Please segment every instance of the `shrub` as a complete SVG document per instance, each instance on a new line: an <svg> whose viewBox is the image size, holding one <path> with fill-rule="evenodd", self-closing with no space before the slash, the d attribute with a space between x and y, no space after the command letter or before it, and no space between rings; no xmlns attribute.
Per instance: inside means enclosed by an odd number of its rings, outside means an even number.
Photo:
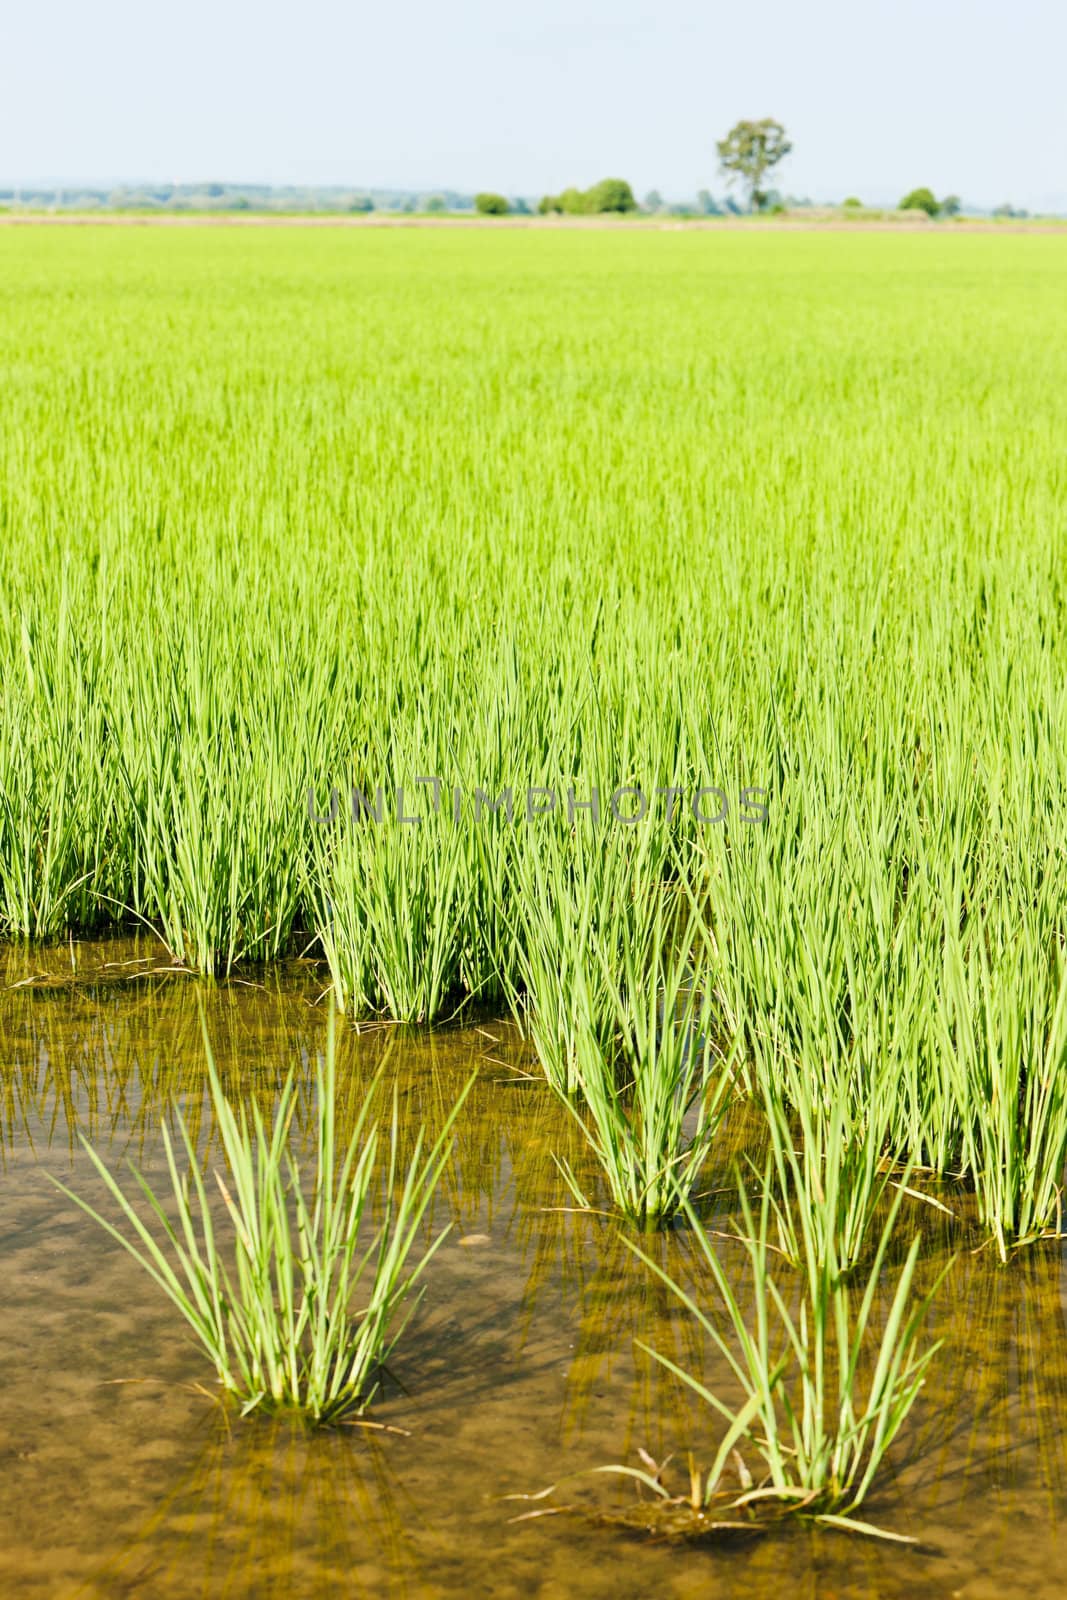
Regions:
<svg viewBox="0 0 1067 1600"><path fill-rule="evenodd" d="M635 212L638 208L630 185L623 180L615 178L605 178L589 189L584 197L586 203L585 209L592 214Z"/></svg>
<svg viewBox="0 0 1067 1600"><path fill-rule="evenodd" d="M857 197L851 196L844 199L842 203L844 208L862 208L862 201Z"/></svg>
<svg viewBox="0 0 1067 1600"><path fill-rule="evenodd" d="M541 214L557 214L580 215L635 212L638 208L630 185L622 179L607 178L602 180L585 192L573 186L567 188L560 195L545 195L537 208Z"/></svg>
<svg viewBox="0 0 1067 1600"><path fill-rule="evenodd" d="M493 216L506 215L509 211L509 205L507 200L504 196L491 192L480 192L475 197L475 211L482 215Z"/></svg>
<svg viewBox="0 0 1067 1600"><path fill-rule="evenodd" d="M931 190L927 187L919 187L910 192L901 200L899 209L904 211L911 210L921 210L931 217L936 216L939 210L939 203Z"/></svg>

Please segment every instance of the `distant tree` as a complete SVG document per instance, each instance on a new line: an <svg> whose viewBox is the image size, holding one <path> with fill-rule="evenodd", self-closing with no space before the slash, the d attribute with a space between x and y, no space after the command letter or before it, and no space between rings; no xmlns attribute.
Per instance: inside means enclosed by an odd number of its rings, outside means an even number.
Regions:
<svg viewBox="0 0 1067 1600"><path fill-rule="evenodd" d="M961 209L961 201L959 196L952 194L942 199L939 204L939 208L940 214L949 217L958 215Z"/></svg>
<svg viewBox="0 0 1067 1600"><path fill-rule="evenodd" d="M481 192L475 195L475 209L479 214L489 216L499 216L508 214L509 209L508 200L504 196L491 192Z"/></svg>
<svg viewBox="0 0 1067 1600"><path fill-rule="evenodd" d="M654 189L646 194L643 203L643 208L646 212L655 213L663 209L663 200L662 196L658 190Z"/></svg>
<svg viewBox="0 0 1067 1600"><path fill-rule="evenodd" d="M697 210L704 215L716 215L721 214L721 209L714 197L707 189L701 189L697 195Z"/></svg>
<svg viewBox="0 0 1067 1600"><path fill-rule="evenodd" d="M530 215L530 210L529 206L524 198L518 197L510 202L510 208L512 213L518 215Z"/></svg>
<svg viewBox="0 0 1067 1600"><path fill-rule="evenodd" d="M434 194L427 198L425 205L425 209L427 213L436 214L442 213L446 211L446 203L444 197L438 194Z"/></svg>
<svg viewBox="0 0 1067 1600"><path fill-rule="evenodd" d="M367 213L371 212L375 209L373 200L369 196L355 197L349 205L349 211L353 213Z"/></svg>
<svg viewBox="0 0 1067 1600"><path fill-rule="evenodd" d="M553 214L580 215L633 212L638 209L630 184L620 179L606 178L584 192L571 185L559 195L545 195L538 204L539 214Z"/></svg>
<svg viewBox="0 0 1067 1600"><path fill-rule="evenodd" d="M782 125L773 119L767 118L758 121L739 121L717 145L720 167L729 184L739 180L748 190L750 208L761 210L767 199L763 180L769 172L791 152L792 146Z"/></svg>
<svg viewBox="0 0 1067 1600"><path fill-rule="evenodd" d="M629 213L638 209L631 187L626 181L616 178L605 178L596 184L586 192L585 198L587 211L592 214L619 213Z"/></svg>
<svg viewBox="0 0 1067 1600"><path fill-rule="evenodd" d="M843 199L842 206L845 208L861 208L863 203L859 198L852 196Z"/></svg>
<svg viewBox="0 0 1067 1600"><path fill-rule="evenodd" d="M899 206L899 210L921 210L931 217L937 216L939 209L939 204L930 187L919 187L908 193L901 201Z"/></svg>

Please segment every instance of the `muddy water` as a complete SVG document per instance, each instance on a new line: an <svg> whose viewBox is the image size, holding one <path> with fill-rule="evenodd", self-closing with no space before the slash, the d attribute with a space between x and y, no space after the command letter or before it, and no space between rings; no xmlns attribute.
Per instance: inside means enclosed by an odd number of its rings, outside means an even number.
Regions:
<svg viewBox="0 0 1067 1600"><path fill-rule="evenodd" d="M1061 1595L1067 1582L1067 1288L1060 1249L1048 1245L999 1271L986 1255L960 1255L933 1321L946 1344L866 1515L921 1542L910 1550L806 1528L710 1549L651 1544L570 1514L514 1523L525 1504L504 1498L601 1464L710 1448L705 1424L669 1377L634 1346L636 1336L697 1367L729 1395L729 1381L606 1221L572 1213L551 1152L582 1162L574 1131L540 1085L523 1077L533 1063L510 1027L489 1021L416 1037L385 1029L344 1033L338 1071L349 1108L387 1052L410 1135L419 1120L437 1123L472 1070L479 1078L462 1120L455 1162L429 1225L453 1224L374 1416L402 1433L345 1430L309 1435L282 1422L239 1422L211 1400L211 1373L158 1292L131 1260L47 1181L50 1172L97 1201L100 1187L77 1140L85 1133L117 1173L130 1158L153 1180L163 1179L160 1122L177 1096L209 1156L214 1136L205 1095L198 998L220 1067L232 1088L269 1106L290 1066L302 1074L306 1127L313 1060L326 1038L320 976L297 964L262 982L205 987L167 971L150 946L117 944L2 957L0 1015L0 1596L302 1597L375 1595L636 1596ZM562 1498L607 1506L630 1500L629 1488L595 1477L575 1482ZM673 1271L690 1270L684 1237L659 1247ZM930 1237L931 1270L955 1242L944 1231Z"/></svg>

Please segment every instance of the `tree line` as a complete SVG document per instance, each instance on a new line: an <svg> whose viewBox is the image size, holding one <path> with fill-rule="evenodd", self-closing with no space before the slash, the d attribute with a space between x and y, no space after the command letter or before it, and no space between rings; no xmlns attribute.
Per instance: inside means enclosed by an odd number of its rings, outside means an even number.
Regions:
<svg viewBox="0 0 1067 1600"><path fill-rule="evenodd" d="M776 198L767 181L777 166L791 153L793 146L784 126L774 118L738 121L716 145L720 171L728 186L741 185L750 212L761 212L772 208ZM572 186L559 194L544 196L537 207L540 214L584 215L632 213L640 209L629 183L619 178L606 178L584 191ZM931 217L957 215L961 208L960 198L953 194L939 200L928 186L913 189L900 200L898 209L922 211ZM486 191L475 196L475 209L482 215L506 215L513 207L502 194ZM701 211L712 212L720 209L704 189L698 198ZM645 209L653 212L663 205L656 190L646 198ZM842 203L847 210L861 207L861 201L851 196ZM1009 206L1002 206L995 215L1016 215Z"/></svg>

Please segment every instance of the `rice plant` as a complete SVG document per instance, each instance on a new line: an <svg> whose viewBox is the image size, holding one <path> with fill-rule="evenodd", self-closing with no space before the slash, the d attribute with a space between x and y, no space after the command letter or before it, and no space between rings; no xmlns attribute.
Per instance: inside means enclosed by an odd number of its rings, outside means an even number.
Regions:
<svg viewBox="0 0 1067 1600"><path fill-rule="evenodd" d="M979 1216L1003 1262L1011 1249L1045 1235L1061 1236L1067 1160L1067 962L1058 950L1043 959L1039 951L1007 945L1001 952L989 954L984 927L967 941L947 937L942 1002L938 1015L938 1033L949 1069L963 1132L962 1166L975 1185Z"/></svg>
<svg viewBox="0 0 1067 1600"><path fill-rule="evenodd" d="M798 1267L804 1258L802 1212L824 1256L833 1256L843 1272L851 1272L866 1255L878 1215L888 1194L908 1194L945 1213L944 1203L910 1186L914 1165L899 1156L896 1089L882 1063L872 1066L862 1057L840 1065L830 1076L824 1064L805 1055L794 1059L783 1051L771 1051L756 1063L760 1105L769 1135L769 1157L774 1179L770 1196L779 1252ZM758 1183L763 1175L752 1156L747 1158Z"/></svg>
<svg viewBox="0 0 1067 1600"><path fill-rule="evenodd" d="M638 950L644 960L665 871L664 846L655 834L630 838L605 831L591 841L556 831L518 846L514 855L515 970L508 984L513 1014L530 1037L550 1087L571 1101L583 1091L579 1052L598 1046L609 1052L619 1025L618 985L624 965Z"/></svg>
<svg viewBox="0 0 1067 1600"><path fill-rule="evenodd" d="M799 1213L802 1250L799 1307L790 1284L771 1267L771 1213L769 1171L757 1212L739 1181L744 1247L750 1269L751 1307L743 1306L691 1204L684 1207L700 1253L719 1296L731 1338L721 1333L718 1316L634 1242L628 1243L699 1325L726 1362L744 1398L740 1405L730 1407L695 1373L646 1345L647 1352L693 1391L727 1427L704 1477L695 1472L690 1499L699 1512L715 1504L740 1513L765 1504L810 1516L823 1523L864 1532L882 1532L854 1516L870 1492L885 1457L914 1404L939 1343L920 1347L923 1320L948 1265L924 1295L913 1287L922 1240L913 1239L891 1294L883 1326L876 1321L877 1300L900 1197L884 1223L866 1279L851 1287L833 1247L833 1230L816 1230L804 1212ZM723 1474L734 1452L744 1450L741 1493L723 1489ZM657 1478L637 1474L665 1501L671 1497Z"/></svg>
<svg viewBox="0 0 1067 1600"><path fill-rule="evenodd" d="M346 826L317 852L315 899L319 939L328 964L337 1003L355 1016L377 1010L400 1022L433 1023L459 989L460 935L465 913L464 860L460 830L431 821L424 824L425 830L372 824Z"/></svg>
<svg viewBox="0 0 1067 1600"><path fill-rule="evenodd" d="M704 1011L706 977L693 916L678 930L677 894L661 888L651 892L649 926L641 943L628 943L619 956L597 948L603 979L615 1006L614 1030L606 1044L588 1018L579 1017L574 1068L580 1099L565 1099L585 1136L616 1209L641 1228L654 1229L667 1223L696 1185L729 1102L731 1085L729 1065L706 1030ZM561 1163L562 1174L579 1205L592 1205L569 1164Z"/></svg>
<svg viewBox="0 0 1067 1600"><path fill-rule="evenodd" d="M453 1125L471 1084L457 1100L431 1146L419 1132L406 1168L398 1162L398 1106L394 1091L390 1129L384 1139L377 1125L380 1070L362 1101L347 1146L339 1148L335 1118L335 1023L331 1012L325 1060L318 1060L314 1180L303 1177L290 1135L296 1087L290 1073L268 1128L258 1106L234 1108L225 1096L205 1031L208 1080L226 1170L212 1172L223 1204L223 1228L213 1214L194 1139L180 1110L175 1111L179 1139L176 1147L165 1120L161 1128L177 1222L143 1176L131 1166L141 1199L128 1195L87 1140L84 1147L129 1230L124 1232L56 1179L52 1180L129 1252L190 1326L226 1395L239 1403L242 1413L289 1408L320 1424L363 1412L376 1394L381 1373L421 1293L420 1281L447 1228L418 1256L423 1220L450 1153Z"/></svg>

